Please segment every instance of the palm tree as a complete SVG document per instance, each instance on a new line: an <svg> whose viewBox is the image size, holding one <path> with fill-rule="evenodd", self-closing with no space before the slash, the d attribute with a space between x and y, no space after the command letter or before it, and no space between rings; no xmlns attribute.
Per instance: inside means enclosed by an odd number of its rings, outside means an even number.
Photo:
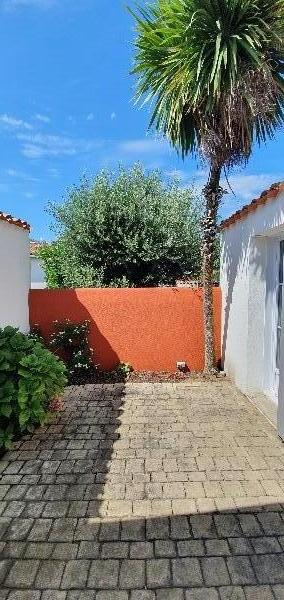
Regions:
<svg viewBox="0 0 284 600"><path fill-rule="evenodd" d="M260 143L273 136L277 128L283 124L284 86L282 75L284 71L284 0L156 0L155 4L132 12L136 22L135 61L133 73L138 75L137 100L145 102L152 101L153 111L150 124L167 137L184 159L190 153L201 157L209 164L209 179L204 189L203 254L204 315L205 341L205 372L212 372L215 368L213 333L213 283L214 247L216 242L218 210L224 192L220 183L222 174L232 167L248 160L255 142Z"/></svg>

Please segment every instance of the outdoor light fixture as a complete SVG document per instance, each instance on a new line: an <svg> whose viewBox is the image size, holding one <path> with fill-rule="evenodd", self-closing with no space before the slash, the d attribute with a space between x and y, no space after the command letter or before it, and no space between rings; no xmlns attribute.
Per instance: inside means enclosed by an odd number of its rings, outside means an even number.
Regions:
<svg viewBox="0 0 284 600"><path fill-rule="evenodd" d="M177 361L176 365L177 369L178 370L182 372L184 372L188 371L188 369L187 365L185 361Z"/></svg>

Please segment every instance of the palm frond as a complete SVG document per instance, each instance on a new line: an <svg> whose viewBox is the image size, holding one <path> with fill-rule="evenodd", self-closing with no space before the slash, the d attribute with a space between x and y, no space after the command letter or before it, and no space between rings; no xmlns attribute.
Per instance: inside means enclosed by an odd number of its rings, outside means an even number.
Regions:
<svg viewBox="0 0 284 600"><path fill-rule="evenodd" d="M153 101L154 107L151 124L170 139L173 146L184 156L191 152L200 152L212 162L230 165L248 158L254 141L260 142L272 136L276 128L283 124L284 95L283 75L284 67L284 0L156 0L156 4L133 11L137 32L134 72L138 77L136 101Z"/></svg>

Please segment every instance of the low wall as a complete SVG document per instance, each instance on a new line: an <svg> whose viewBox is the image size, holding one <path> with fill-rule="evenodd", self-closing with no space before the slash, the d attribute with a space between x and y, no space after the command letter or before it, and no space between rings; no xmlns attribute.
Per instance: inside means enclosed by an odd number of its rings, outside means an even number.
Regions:
<svg viewBox="0 0 284 600"><path fill-rule="evenodd" d="M38 324L46 337L51 332L54 319L60 321L68 318L75 323L87 319L91 321L91 331L90 342L95 351L95 361L103 369L111 369L120 361L131 363L135 370L176 371L176 361L186 361L190 370L201 371L204 365L203 319L202 313L203 295L202 289L159 288L131 289L118 289L35 290L30 290L30 325ZM221 357L220 338L221 293L219 288L214 288L215 341L216 357Z"/></svg>

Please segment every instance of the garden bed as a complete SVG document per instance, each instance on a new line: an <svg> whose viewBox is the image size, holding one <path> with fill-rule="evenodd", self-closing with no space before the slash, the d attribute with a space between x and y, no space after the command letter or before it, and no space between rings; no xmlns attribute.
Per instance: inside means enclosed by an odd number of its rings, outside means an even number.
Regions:
<svg viewBox="0 0 284 600"><path fill-rule="evenodd" d="M217 376L211 375L205 375L201 373L189 372L185 373L181 372L165 372L145 371L139 372L133 371L126 375L116 372L118 371L104 372L94 370L85 375L77 376L73 378L69 381L70 385L77 385L109 383L123 383L127 382L136 383L180 383L201 380L215 380Z"/></svg>

